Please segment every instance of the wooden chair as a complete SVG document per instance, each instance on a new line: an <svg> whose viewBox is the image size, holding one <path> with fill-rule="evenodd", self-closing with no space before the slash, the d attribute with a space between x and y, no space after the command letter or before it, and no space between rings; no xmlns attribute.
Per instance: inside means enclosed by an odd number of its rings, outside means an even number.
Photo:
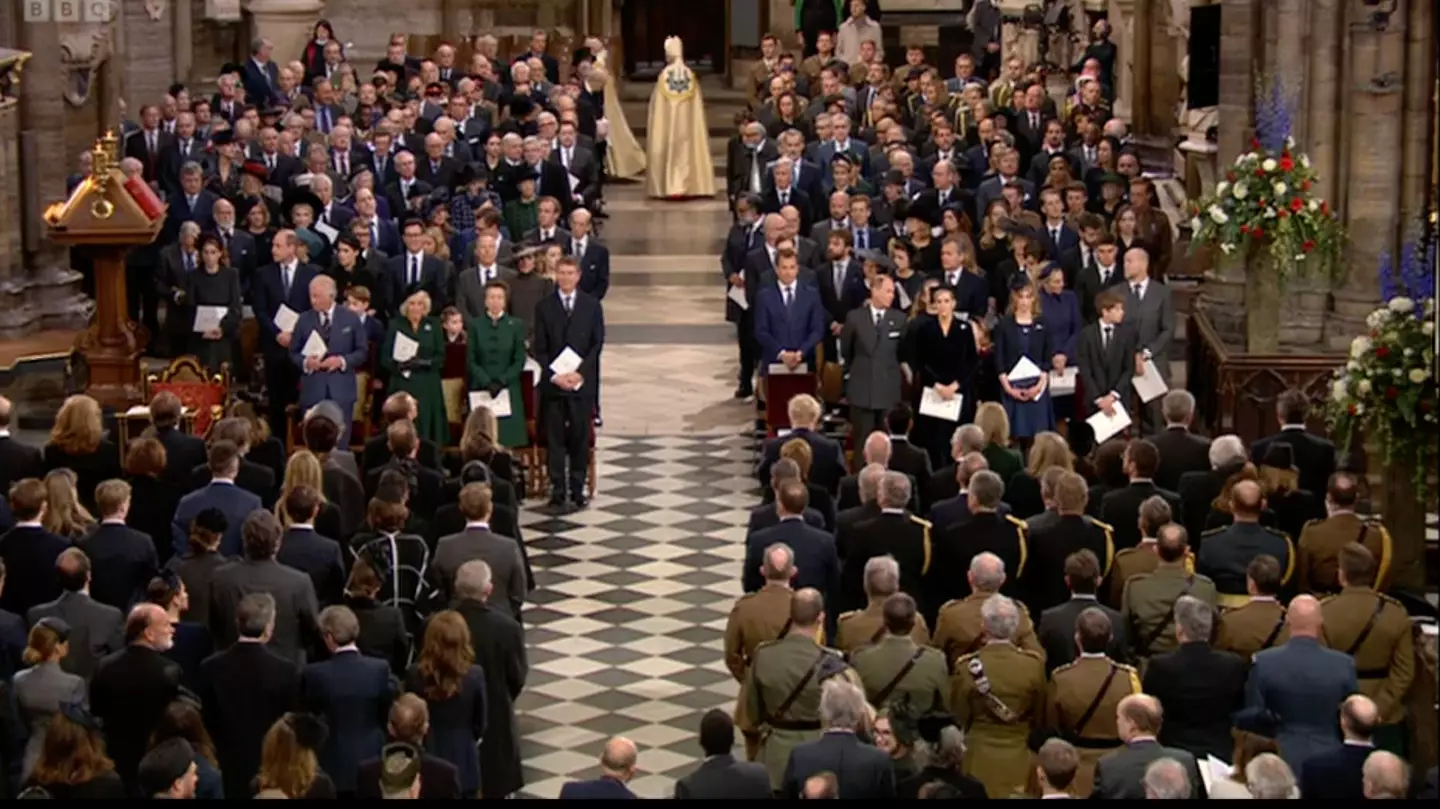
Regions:
<svg viewBox="0 0 1440 809"><path fill-rule="evenodd" d="M372 341L368 345L367 359L364 367L356 372L357 395L354 410L351 417L352 423L350 441L351 445L363 447L374 432L375 425L371 417L374 396L378 386L378 344Z"/></svg>
<svg viewBox="0 0 1440 809"><path fill-rule="evenodd" d="M442 390L449 429L450 443L457 446L463 433L468 407L468 346L464 343L451 343L447 342L445 346L445 356L442 368Z"/></svg>
<svg viewBox="0 0 1440 809"><path fill-rule="evenodd" d="M163 391L171 392L179 398L185 410L194 412L189 431L196 435L206 436L214 423L222 418L230 403L231 393L229 363L222 363L219 373L208 373L195 355L184 355L171 361L160 374L148 374L144 379L143 396L147 405L154 396Z"/></svg>

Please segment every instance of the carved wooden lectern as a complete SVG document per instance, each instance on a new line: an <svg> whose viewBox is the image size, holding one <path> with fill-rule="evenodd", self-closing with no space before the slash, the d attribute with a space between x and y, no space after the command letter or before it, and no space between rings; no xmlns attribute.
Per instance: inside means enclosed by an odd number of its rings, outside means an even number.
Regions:
<svg viewBox="0 0 1440 809"><path fill-rule="evenodd" d="M165 207L139 177L129 181L118 167L116 135L109 133L95 143L91 173L63 203L54 203L44 214L48 237L58 245L87 247L94 261L96 314L88 328L77 337L76 348L89 363L89 379L86 393L106 407L122 411L142 398L140 359L149 339L148 329L128 318L125 258L131 248L153 242L164 223Z"/></svg>

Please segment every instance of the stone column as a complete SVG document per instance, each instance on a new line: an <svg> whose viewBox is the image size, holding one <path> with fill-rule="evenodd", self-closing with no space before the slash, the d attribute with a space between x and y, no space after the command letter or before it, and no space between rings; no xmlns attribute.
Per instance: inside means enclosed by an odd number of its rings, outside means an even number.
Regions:
<svg viewBox="0 0 1440 809"><path fill-rule="evenodd" d="M1344 279L1334 294L1334 326L1332 333L1335 342L1344 342L1364 328L1364 318L1379 300L1377 267L1381 254L1397 250L1397 224L1400 220L1400 167L1396 157L1402 156L1404 95L1402 83L1388 85L1379 80L1388 75L1404 76L1408 21L1403 10L1392 15L1385 31L1351 27L1350 83L1342 91L1348 93L1352 133L1344 159L1348 164L1344 211L1350 239Z"/></svg>
<svg viewBox="0 0 1440 809"><path fill-rule="evenodd" d="M1341 53L1341 46L1344 14L1341 0L1313 0L1307 14L1310 20L1308 102L1303 139L1296 139L1304 144L1313 166L1320 177L1314 191L1327 199L1334 196L1339 188L1338 166L1336 158L1339 133L1340 75L1340 61L1336 55Z"/></svg>
<svg viewBox="0 0 1440 809"><path fill-rule="evenodd" d="M1039 59L1039 32L1025 29L1017 23L1003 22L1001 28L1001 56L1002 64L1013 56L1019 56L1026 66L1033 64ZM1032 4L1024 0L1000 0L996 4L1004 18L1018 18L1023 16L1027 7Z"/></svg>
<svg viewBox="0 0 1440 809"><path fill-rule="evenodd" d="M1427 211L1427 206L1436 190L1429 186L1428 165L1430 161L1431 145L1436 126L1435 111L1431 106L1431 98L1435 91L1436 65L1434 56L1436 11L1433 3L1414 0L1409 4L1410 16L1406 49L1404 100L1403 153L1400 182L1401 194L1402 228L1412 227Z"/></svg>
<svg viewBox="0 0 1440 809"><path fill-rule="evenodd" d="M176 0L169 5L173 30L173 47L175 55L175 77L177 81L189 84L193 81L194 49L192 4L183 0Z"/></svg>
<svg viewBox="0 0 1440 809"><path fill-rule="evenodd" d="M1297 143L1304 144L1308 121L1302 111L1308 110L1309 62L1306 56L1307 30L1311 23L1311 14L1307 13L1309 4L1301 0L1275 0L1276 14L1281 22L1276 33L1276 62L1296 114L1292 116L1292 133Z"/></svg>
<svg viewBox="0 0 1440 809"><path fill-rule="evenodd" d="M347 43L346 58L354 64L367 66L361 72L361 79L365 78L365 71L385 56L392 25L386 21L391 9L385 0L346 0L342 3L333 3L327 11L328 18L336 28L336 36L341 41Z"/></svg>
<svg viewBox="0 0 1440 809"><path fill-rule="evenodd" d="M24 305L28 278L23 264L24 244L21 216L22 192L21 162L19 154L20 110L18 96L3 92L0 96L0 212L4 212L4 221L0 223L0 339L14 339L32 331L33 318ZM17 52L8 53L0 52L0 65L9 65L12 61L22 61L26 58ZM13 22L13 17L8 20L0 18L0 22ZM21 82L30 78L21 73Z"/></svg>
<svg viewBox="0 0 1440 809"><path fill-rule="evenodd" d="M157 104L177 77L176 67L178 55L174 48L175 33L174 24L168 15L174 14L173 3L166 8L166 16L154 21L145 9L145 3L120 3L119 24L125 29L125 50L116 50L116 62L124 71L124 96L130 107L128 111L132 119L138 120L141 106L152 103Z"/></svg>
<svg viewBox="0 0 1440 809"><path fill-rule="evenodd" d="M1115 116L1129 122L1134 120L1135 58L1133 15L1136 0L1109 0L1108 19L1112 28L1112 38L1117 48Z"/></svg>
<svg viewBox="0 0 1440 809"><path fill-rule="evenodd" d="M1131 4L1132 12L1128 24L1132 49L1131 67L1134 77L1132 82L1133 94L1130 105L1132 135L1153 135L1153 120L1150 89L1153 81L1151 44L1152 28L1156 18L1152 11L1152 0L1136 0Z"/></svg>
<svg viewBox="0 0 1440 809"><path fill-rule="evenodd" d="M268 39L274 44L273 60L280 64L299 58L309 40L312 26L320 17L325 4L323 0L250 0L247 7L252 16L254 35ZM359 22L383 29L382 18L376 17Z"/></svg>

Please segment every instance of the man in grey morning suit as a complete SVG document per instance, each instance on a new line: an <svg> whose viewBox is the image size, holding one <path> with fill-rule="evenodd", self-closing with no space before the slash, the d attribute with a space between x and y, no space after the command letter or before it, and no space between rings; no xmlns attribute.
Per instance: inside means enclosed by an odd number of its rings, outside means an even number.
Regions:
<svg viewBox="0 0 1440 809"><path fill-rule="evenodd" d="M906 320L904 313L890 307L895 293L894 280L887 276L877 275L871 284L869 302L865 305L853 310L847 315L841 336L841 349L847 372L846 391L852 426L852 435L862 438L879 429L884 429L885 413L900 400L902 379L898 353Z"/></svg>
<svg viewBox="0 0 1440 809"><path fill-rule="evenodd" d="M495 234L481 233L477 239L475 247L475 265L464 269L460 272L456 284L456 305L467 319L479 318L485 314L485 290L487 282L497 279L509 282L515 275L514 270L501 264L498 254L497 239Z"/></svg>
<svg viewBox="0 0 1440 809"><path fill-rule="evenodd" d="M525 567L516 539L492 532L488 524L492 511L491 489L488 484L470 483L460 491L459 505L468 522L463 532L442 538L439 542L428 574L434 587L443 594L447 603L454 598L456 575L462 565L476 559L485 561L491 569L493 589L489 602L499 608L506 608L519 621L527 590Z"/></svg>
<svg viewBox="0 0 1440 809"><path fill-rule="evenodd" d="M92 599L89 593L91 578L91 566L87 555L77 547L62 551L56 562L56 573L62 588L61 596L54 601L32 607L25 617L31 626L46 618L58 618L68 626L69 653L60 662L60 667L66 672L77 675L89 682L102 658L124 648L124 616L119 609Z"/></svg>
<svg viewBox="0 0 1440 809"><path fill-rule="evenodd" d="M1150 277L1150 257L1146 249L1138 247L1126 251L1124 258L1124 271L1127 294L1125 306L1126 322L1133 324L1137 331L1140 353L1144 358L1153 360L1162 379L1169 383L1169 346L1175 330L1175 321L1170 291L1166 285ZM1164 426L1160 411L1162 397L1153 400L1141 409L1141 422L1147 435Z"/></svg>
<svg viewBox="0 0 1440 809"><path fill-rule="evenodd" d="M212 580L211 630L217 651L227 649L239 639L236 618L242 599L251 593L264 592L272 595L276 604L275 628L268 644L270 651L300 665L305 664L308 650L319 647L317 598L311 578L305 573L282 565L276 560L283 534L279 520L267 510L254 511L245 521L242 530L243 558L217 570Z"/></svg>

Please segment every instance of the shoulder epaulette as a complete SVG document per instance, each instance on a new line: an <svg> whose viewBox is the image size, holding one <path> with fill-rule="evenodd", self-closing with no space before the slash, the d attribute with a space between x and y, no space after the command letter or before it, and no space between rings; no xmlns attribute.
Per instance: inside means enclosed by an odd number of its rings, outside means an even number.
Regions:
<svg viewBox="0 0 1440 809"><path fill-rule="evenodd" d="M977 651L967 653L957 656L954 662L957 665L963 661L966 661L976 656L980 653Z"/></svg>
<svg viewBox="0 0 1440 809"><path fill-rule="evenodd" d="M1021 653L1025 655L1030 656L1043 663L1045 659L1044 653L1028 648L1017 646L1014 647Z"/></svg>
<svg viewBox="0 0 1440 809"><path fill-rule="evenodd" d="M1264 530L1274 535L1280 536L1289 539L1289 535L1287 533L1280 529L1268 526L1261 526Z"/></svg>
<svg viewBox="0 0 1440 809"><path fill-rule="evenodd" d="M1064 671L1074 667L1078 663L1078 659L1056 667L1052 672L1052 677L1059 674Z"/></svg>
<svg viewBox="0 0 1440 809"><path fill-rule="evenodd" d="M1112 660L1117 669L1128 672L1138 672L1138 669L1132 665Z"/></svg>
<svg viewBox="0 0 1440 809"><path fill-rule="evenodd" d="M908 515L911 522L929 528L933 527L933 524L929 521L913 514Z"/></svg>
<svg viewBox="0 0 1440 809"><path fill-rule="evenodd" d="M1385 593L1377 593L1380 597L1391 604L1404 610L1405 608L1404 604L1397 599Z"/></svg>
<svg viewBox="0 0 1440 809"><path fill-rule="evenodd" d="M964 599L950 599L943 603L937 613L937 620L939 612L942 612L950 606L964 603Z"/></svg>
<svg viewBox="0 0 1440 809"><path fill-rule="evenodd" d="M1321 525L1325 522L1325 518L1316 518L1308 520L1303 524L1306 528L1317 525Z"/></svg>
<svg viewBox="0 0 1440 809"><path fill-rule="evenodd" d="M1113 532L1113 526L1100 520L1087 516L1086 519L1092 524L1108 532Z"/></svg>
<svg viewBox="0 0 1440 809"><path fill-rule="evenodd" d="M1226 531L1233 526L1228 525L1202 531L1201 537L1206 537Z"/></svg>
<svg viewBox="0 0 1440 809"><path fill-rule="evenodd" d="M857 615L863 614L863 610L851 610L841 613L838 617L838 621L842 622Z"/></svg>
<svg viewBox="0 0 1440 809"><path fill-rule="evenodd" d="M1017 526L1017 529L1023 532L1026 528L1026 522L1016 517L1012 514L1006 514L1005 519L1013 525Z"/></svg>

